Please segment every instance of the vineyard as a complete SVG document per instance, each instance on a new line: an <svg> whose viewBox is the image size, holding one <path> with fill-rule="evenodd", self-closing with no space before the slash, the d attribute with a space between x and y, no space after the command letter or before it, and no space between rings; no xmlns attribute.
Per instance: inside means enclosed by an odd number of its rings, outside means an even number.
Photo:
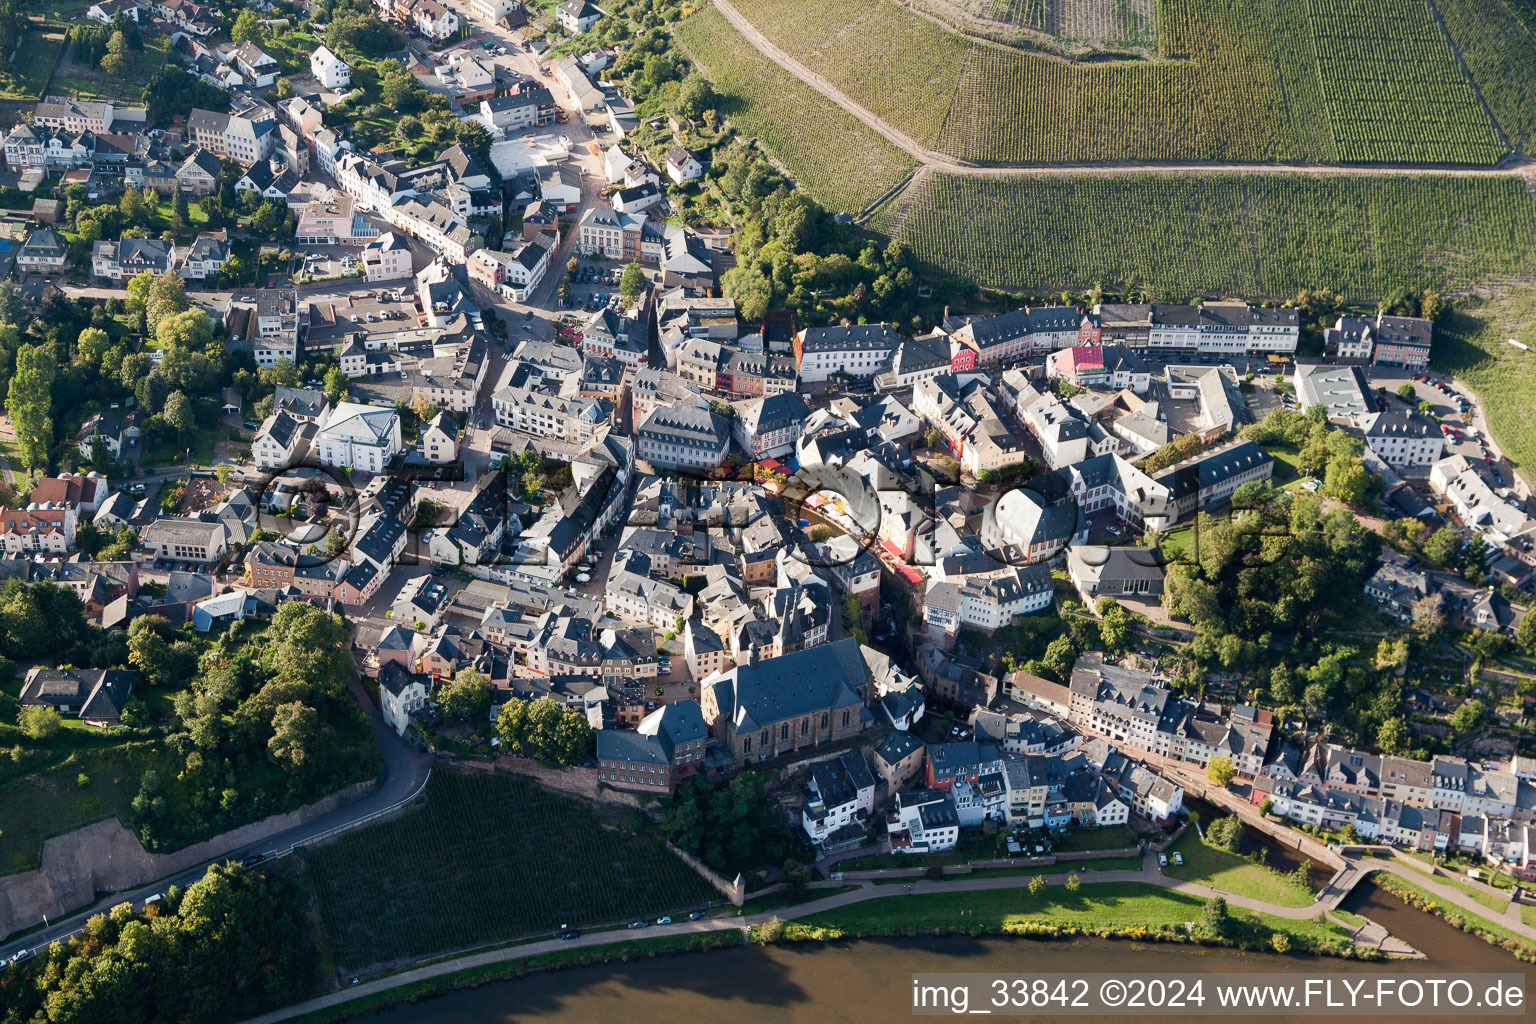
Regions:
<svg viewBox="0 0 1536 1024"><path fill-rule="evenodd" d="M1435 0L1437 10L1496 121L1515 147L1529 151L1536 140L1536 26L1522 22L1502 0Z"/></svg>
<svg viewBox="0 0 1536 1024"><path fill-rule="evenodd" d="M675 30L680 44L705 70L719 96L718 108L743 135L757 137L800 186L829 210L858 213L902 179L915 162L886 139L753 49L716 9L709 7L680 23Z"/></svg>
<svg viewBox="0 0 1536 1024"><path fill-rule="evenodd" d="M924 0L925 5L942 19L956 10L988 27L1029 31L1053 36L1065 42L1096 48L1142 47L1156 48L1156 0Z"/></svg>
<svg viewBox="0 0 1536 1024"><path fill-rule="evenodd" d="M434 771L423 804L397 819L361 829L303 855L330 950L340 966L349 969L540 932L609 922L690 907L719 895L657 840L606 828L598 813L582 802L553 793L519 777Z"/></svg>
<svg viewBox="0 0 1536 1024"><path fill-rule="evenodd" d="M1201 2L1168 3L1163 7L1163 48L1179 59L1148 62L1074 63L998 47L976 46L967 60L950 113L936 147L966 160L1056 164L1147 159L1178 161L1223 160L1245 162L1332 160L1332 145L1314 72L1308 34L1293 0L1242 0L1220 5Z"/></svg>
<svg viewBox="0 0 1536 1024"><path fill-rule="evenodd" d="M982 284L1040 293L1100 285L1110 290L1142 290L1161 302L1207 294L1288 297L1303 289L1329 287L1357 300L1379 297L1400 286L1448 290L1536 275L1536 208L1518 176L1498 177L1220 174L978 178L928 174L877 212L869 227L912 244L919 258L944 272L962 274Z"/></svg>
<svg viewBox="0 0 1536 1024"><path fill-rule="evenodd" d="M976 163L1069 163L1122 161L1391 162L1484 165L1500 159L1506 150L1423 0L1160 0L1153 18L1142 0L998 0L993 11L1068 35L1144 26L1158 33L1159 60L1077 61L964 39L891 0L732 0L760 31L860 104L925 145ZM1509 88L1518 94L1535 88L1528 77ZM1483 62L1491 78L1496 56ZM1501 0L1460 0L1474 5Z"/></svg>
<svg viewBox="0 0 1536 1024"><path fill-rule="evenodd" d="M1456 164L1486 164L1495 162L1506 152L1424 0L1304 0L1338 155L1343 162L1426 162Z"/></svg>

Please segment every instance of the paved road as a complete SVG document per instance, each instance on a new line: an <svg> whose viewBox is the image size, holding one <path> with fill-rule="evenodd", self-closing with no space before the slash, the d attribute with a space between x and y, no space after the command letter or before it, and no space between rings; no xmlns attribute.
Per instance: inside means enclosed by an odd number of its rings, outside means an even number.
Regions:
<svg viewBox="0 0 1536 1024"><path fill-rule="evenodd" d="M0 958L9 957L24 948L40 953L53 941L68 937L80 929L91 915L126 901L141 906L144 899L164 890L172 884L184 886L201 878L209 864L239 859L258 853L266 854L283 853L320 835L344 827L401 802L418 791L426 780L432 760L401 739L384 722L373 702L356 677L351 685L354 695L369 715L384 762L384 770L376 790L364 798L262 841L238 848L195 867L130 891L115 893L82 910L28 935L22 940L0 947Z"/></svg>
<svg viewBox="0 0 1536 1024"><path fill-rule="evenodd" d="M959 175L1002 177L1021 175L1141 174L1146 173L1177 174L1244 171L1299 174L1446 174L1458 176L1490 176L1532 172L1536 161L1529 157L1512 158L1496 168L1434 167L1423 165L1326 166L1313 164L1169 163L1134 163L1054 165L997 164L979 166L932 149L904 133L850 98L833 84L774 44L727 0L712 0L716 8L757 50L924 165L917 170L918 178L935 170Z"/></svg>

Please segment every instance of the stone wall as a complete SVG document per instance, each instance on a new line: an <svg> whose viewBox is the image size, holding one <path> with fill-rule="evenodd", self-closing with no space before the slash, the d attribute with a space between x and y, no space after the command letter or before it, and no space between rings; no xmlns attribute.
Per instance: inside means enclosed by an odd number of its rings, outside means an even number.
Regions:
<svg viewBox="0 0 1536 1024"><path fill-rule="evenodd" d="M359 783L291 812L275 815L166 855L146 852L135 835L115 817L45 840L39 869L0 877L0 937L43 923L44 917L55 918L91 905L100 894L130 890L179 873L243 847L307 823L373 791L376 781Z"/></svg>

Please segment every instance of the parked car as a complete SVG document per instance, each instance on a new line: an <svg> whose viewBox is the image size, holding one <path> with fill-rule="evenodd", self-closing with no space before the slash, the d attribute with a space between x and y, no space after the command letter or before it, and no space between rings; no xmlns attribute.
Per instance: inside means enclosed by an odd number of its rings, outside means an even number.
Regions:
<svg viewBox="0 0 1536 1024"><path fill-rule="evenodd" d="M644 920L637 920L630 923L627 927L631 930L639 929L647 927L648 923Z"/></svg>
<svg viewBox="0 0 1536 1024"><path fill-rule="evenodd" d="M1182 853L1176 851L1173 855L1173 862L1175 866L1183 866L1183 860Z"/></svg>
<svg viewBox="0 0 1536 1024"><path fill-rule="evenodd" d="M1166 854L1160 853L1158 857L1159 866L1165 868L1168 864L1168 859Z"/></svg>
<svg viewBox="0 0 1536 1024"><path fill-rule="evenodd" d="M568 930L562 932L560 936L563 940L572 940L580 937L580 932L576 930Z"/></svg>
<svg viewBox="0 0 1536 1024"><path fill-rule="evenodd" d="M697 910L689 914L689 920L699 920L706 916L706 911L702 910Z"/></svg>
<svg viewBox="0 0 1536 1024"><path fill-rule="evenodd" d="M656 923L658 925L668 925L672 923L672 918L669 916L664 916L657 918Z"/></svg>

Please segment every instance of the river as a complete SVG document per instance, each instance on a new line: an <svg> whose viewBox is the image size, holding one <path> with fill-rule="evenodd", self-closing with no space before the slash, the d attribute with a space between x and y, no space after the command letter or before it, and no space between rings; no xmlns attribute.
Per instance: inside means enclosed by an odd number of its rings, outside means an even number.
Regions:
<svg viewBox="0 0 1536 1024"><path fill-rule="evenodd" d="M913 972L1236 972L1295 973L1299 970L1348 973L1381 972L1404 974L1522 971L1526 968L1511 956L1364 885L1349 907L1374 919L1411 944L1432 954L1429 960L1370 963L1272 956L1195 947L1095 940L1045 941L946 937L854 942L832 946L748 947L537 974L401 1006L362 1018L368 1024L517 1024L522 1022L672 1024L682 1021L724 1021L735 1024L885 1024L909 1018L910 979Z"/></svg>

